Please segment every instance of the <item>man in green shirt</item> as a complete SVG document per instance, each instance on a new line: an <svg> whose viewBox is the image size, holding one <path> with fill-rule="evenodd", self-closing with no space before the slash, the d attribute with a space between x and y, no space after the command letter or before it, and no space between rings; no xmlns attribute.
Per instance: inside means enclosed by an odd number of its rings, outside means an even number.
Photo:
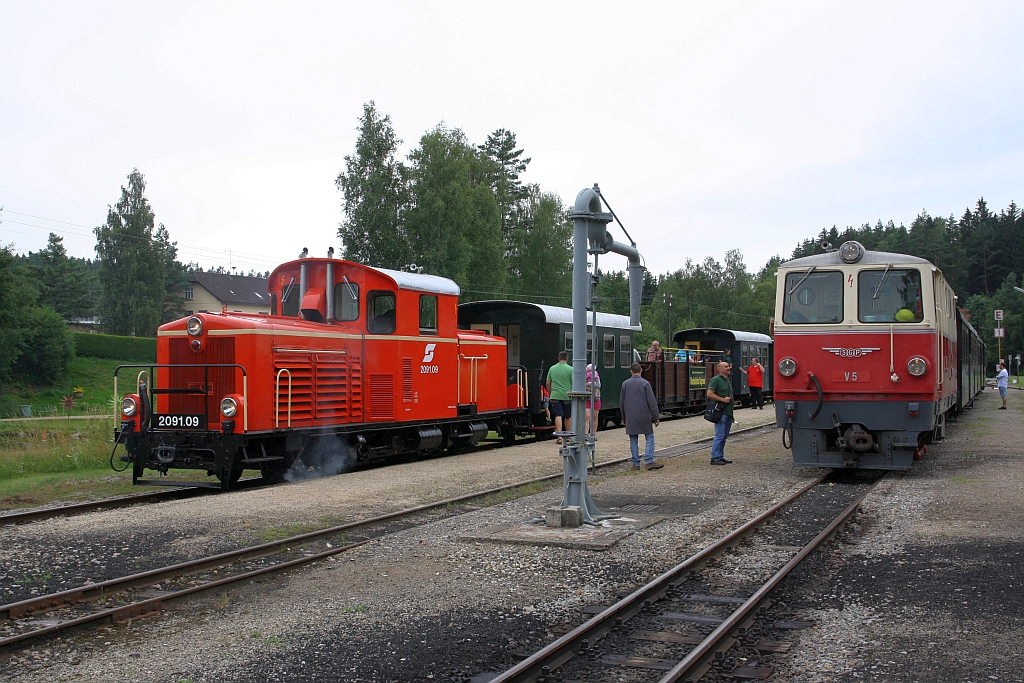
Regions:
<svg viewBox="0 0 1024 683"><path fill-rule="evenodd" d="M547 375L546 386L550 395L550 411L554 419L556 431L563 431L563 424L566 429L570 426L571 412L571 403L568 394L572 387L573 369L567 362L569 354L565 351L560 351L558 357L558 362L549 368ZM561 437L555 442L561 445Z"/></svg>
<svg viewBox="0 0 1024 683"><path fill-rule="evenodd" d="M733 462L724 458L724 446L733 422L733 387L730 379L731 365L723 361L717 364L717 375L708 383L707 396L708 401L717 401L723 403L723 413L719 422L715 424L715 436L712 444L710 465L725 465Z"/></svg>

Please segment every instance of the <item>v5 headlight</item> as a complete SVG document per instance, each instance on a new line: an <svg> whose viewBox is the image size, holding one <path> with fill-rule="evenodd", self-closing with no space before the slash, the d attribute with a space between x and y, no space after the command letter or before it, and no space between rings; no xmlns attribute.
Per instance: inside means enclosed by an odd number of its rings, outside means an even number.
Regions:
<svg viewBox="0 0 1024 683"><path fill-rule="evenodd" d="M127 396L122 400L121 407L122 414L127 417L134 417L138 411L138 400L132 396Z"/></svg>
<svg viewBox="0 0 1024 683"><path fill-rule="evenodd" d="M199 336L203 330L203 320L197 316L192 316L187 320L186 325L187 332L191 336Z"/></svg>
<svg viewBox="0 0 1024 683"><path fill-rule="evenodd" d="M227 418L232 418L236 416L238 412L238 402L231 396L223 398L220 406L222 415Z"/></svg>
<svg viewBox="0 0 1024 683"><path fill-rule="evenodd" d="M908 361L907 368L910 375L916 377L921 377L927 372L927 363L923 358L917 357L913 357Z"/></svg>
<svg viewBox="0 0 1024 683"><path fill-rule="evenodd" d="M785 358L778 362L779 373L784 377L791 377L796 374L797 368L796 362L791 358Z"/></svg>

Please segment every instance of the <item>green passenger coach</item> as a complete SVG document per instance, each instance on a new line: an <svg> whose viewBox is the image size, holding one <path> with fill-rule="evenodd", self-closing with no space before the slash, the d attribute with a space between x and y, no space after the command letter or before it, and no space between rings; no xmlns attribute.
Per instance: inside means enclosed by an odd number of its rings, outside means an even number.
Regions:
<svg viewBox="0 0 1024 683"><path fill-rule="evenodd" d="M477 329L505 338L507 342L508 366L525 368L528 379L528 402L537 427L543 424L540 389L550 366L557 362L558 352L566 350L572 359L572 309L515 301L493 300L459 304L458 324L461 329ZM598 312L597 317L597 342L596 366L602 382L600 424L619 421L619 396L621 385L629 376L629 367L635 358L633 340L638 327L630 327L628 316ZM587 363L595 363L593 328L588 330Z"/></svg>

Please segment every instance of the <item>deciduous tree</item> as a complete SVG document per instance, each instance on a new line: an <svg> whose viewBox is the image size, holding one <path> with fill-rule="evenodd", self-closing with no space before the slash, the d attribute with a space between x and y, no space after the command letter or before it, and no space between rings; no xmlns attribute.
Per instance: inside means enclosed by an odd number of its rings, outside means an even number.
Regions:
<svg viewBox="0 0 1024 683"><path fill-rule="evenodd" d="M137 168L128 175L128 186L123 186L120 200L108 210L107 223L94 229L97 240L95 248L100 264L100 278L102 289L100 304L102 323L110 333L122 335L153 336L160 321L161 309L166 293L166 239L166 232L161 225L161 233L154 233L154 213L145 195L145 180Z"/></svg>

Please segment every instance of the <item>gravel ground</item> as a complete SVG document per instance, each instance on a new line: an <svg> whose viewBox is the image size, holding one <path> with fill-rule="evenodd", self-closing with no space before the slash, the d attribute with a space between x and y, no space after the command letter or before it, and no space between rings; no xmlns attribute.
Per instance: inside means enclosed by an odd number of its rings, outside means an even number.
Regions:
<svg viewBox="0 0 1024 683"><path fill-rule="evenodd" d="M559 629L582 622L586 605L607 605L817 475L817 470L794 470L776 432L729 442L730 467L709 468L707 451L674 458L658 472L624 472L598 478L591 487L599 506L659 502L665 519L630 536L608 551L464 542L459 538L489 526L522 522L558 500L561 489L431 522L381 539L330 562L177 606L166 615L99 633L88 631L18 651L0 670L12 680L199 681L467 680L554 639ZM813 621L814 626L779 637L795 643L790 652L765 657L776 681L981 681L1022 679L1021 522L1024 517L1024 473L1018 449L1024 438L1020 404L998 412L995 392L987 392L910 473L891 473L868 499L854 527L800 568L775 597L778 616ZM561 469L553 443L547 443L350 474L337 478L205 499L162 504L4 530L3 547L85 549L80 538L141 538L163 528L174 532L159 543L194 552L252 531L330 516L351 518L479 488L482 482L514 481ZM760 560L722 561L708 590L741 592L752 578L769 571L771 548L765 544ZM698 419L663 423L658 432L660 447L692 439L711 426ZM625 455L623 434L603 432L606 459ZM781 545L787 538L764 533L755 542ZM610 669L606 680L633 680L621 669Z"/></svg>
<svg viewBox="0 0 1024 683"><path fill-rule="evenodd" d="M0 528L0 601L7 603L242 547L314 528L321 528L561 471L557 445L549 441L364 470L281 486L232 492L195 499L158 503ZM713 434L710 423L698 418L666 421L657 429L659 448L694 440ZM629 455L622 429L603 432L598 461ZM773 414L768 411L736 411L747 414L743 427L772 421Z"/></svg>

